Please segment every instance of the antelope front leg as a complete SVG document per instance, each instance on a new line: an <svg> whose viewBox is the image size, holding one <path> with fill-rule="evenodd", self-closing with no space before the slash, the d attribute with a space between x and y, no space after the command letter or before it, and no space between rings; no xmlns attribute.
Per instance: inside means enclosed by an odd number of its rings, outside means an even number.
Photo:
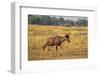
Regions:
<svg viewBox="0 0 100 76"><path fill-rule="evenodd" d="M63 49L61 45L60 46L62 49L61 53L59 53L61 57L62 55L64 50Z"/></svg>
<svg viewBox="0 0 100 76"><path fill-rule="evenodd" d="M56 46L56 55L57 57L58 47L58 46Z"/></svg>

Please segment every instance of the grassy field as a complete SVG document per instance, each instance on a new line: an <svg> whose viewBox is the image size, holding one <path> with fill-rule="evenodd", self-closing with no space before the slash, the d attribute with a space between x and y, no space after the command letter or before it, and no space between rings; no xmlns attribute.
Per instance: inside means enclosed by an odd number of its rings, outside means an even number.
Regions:
<svg viewBox="0 0 100 76"><path fill-rule="evenodd" d="M88 28L86 27L71 27L55 26L51 26L35 25L29 25L28 28L28 59L29 61L34 60L44 60L59 59L74 59L79 58L77 59L82 58L88 58L88 32L87 34ZM52 55L48 55L50 54L48 52L46 48L45 51L43 55L41 55L43 45L45 44L48 37L59 35L60 36L64 36L65 33L71 33L71 41L69 44L66 40L62 45L63 49L63 53L61 57L58 53L57 57L55 54L56 54L55 46L53 47L52 48L50 51ZM58 52L61 52L62 50L59 46Z"/></svg>

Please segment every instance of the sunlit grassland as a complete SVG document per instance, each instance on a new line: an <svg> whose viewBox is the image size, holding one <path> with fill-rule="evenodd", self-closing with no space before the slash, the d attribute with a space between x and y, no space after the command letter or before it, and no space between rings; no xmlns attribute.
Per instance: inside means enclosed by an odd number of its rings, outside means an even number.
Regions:
<svg viewBox="0 0 100 76"><path fill-rule="evenodd" d="M86 27L72 27L56 26L50 26L46 25L48 26L44 25L46 26L40 25L28 25L28 60L45 60L60 59L67 59L86 58L88 57L88 35L87 31L88 33L88 28ZM70 34L71 38L71 42L69 44L66 40L63 44L62 42L63 52L62 56L59 56L59 53L56 57L55 53L56 53L55 47L56 46L52 47L51 52L52 56L48 54L47 47L45 50L44 55L40 56L40 54L42 50L43 45L46 43L48 37L60 35L58 36L64 36L65 33L72 33ZM59 46L58 52L61 52L62 50Z"/></svg>

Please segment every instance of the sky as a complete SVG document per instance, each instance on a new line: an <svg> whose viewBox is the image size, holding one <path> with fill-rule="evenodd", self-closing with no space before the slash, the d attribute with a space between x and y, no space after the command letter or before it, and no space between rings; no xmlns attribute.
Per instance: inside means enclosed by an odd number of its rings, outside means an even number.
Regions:
<svg viewBox="0 0 100 76"><path fill-rule="evenodd" d="M88 20L88 17L84 17L76 16L50 16L53 17L58 17L56 18L62 17L66 20L70 20L77 21L79 19L83 19Z"/></svg>
<svg viewBox="0 0 100 76"><path fill-rule="evenodd" d="M63 18L66 20L69 19L70 20L77 21L79 19L83 19L88 20L88 17L73 17L69 16L71 17L68 16Z"/></svg>

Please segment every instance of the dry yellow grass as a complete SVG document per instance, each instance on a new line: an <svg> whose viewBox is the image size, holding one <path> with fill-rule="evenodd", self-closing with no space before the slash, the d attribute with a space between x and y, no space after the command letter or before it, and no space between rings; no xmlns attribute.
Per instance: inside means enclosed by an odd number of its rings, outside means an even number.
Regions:
<svg viewBox="0 0 100 76"><path fill-rule="evenodd" d="M28 60L44 60L59 59L68 59L83 58L87 58L88 56L88 33L87 35L88 28L86 27L71 27L55 26L51 26L35 25L29 25L28 28ZM48 37L53 36L59 35L60 36L64 36L64 33L71 33L71 42L69 43L65 41L62 45L63 49L64 49L63 52L62 56L57 55L56 57L55 54L56 52L55 47L52 47L51 51L52 55L52 56L48 54L47 48L45 51L44 55L42 55L40 56L42 49L43 45L45 44ZM57 50L60 52L63 50L60 48Z"/></svg>

